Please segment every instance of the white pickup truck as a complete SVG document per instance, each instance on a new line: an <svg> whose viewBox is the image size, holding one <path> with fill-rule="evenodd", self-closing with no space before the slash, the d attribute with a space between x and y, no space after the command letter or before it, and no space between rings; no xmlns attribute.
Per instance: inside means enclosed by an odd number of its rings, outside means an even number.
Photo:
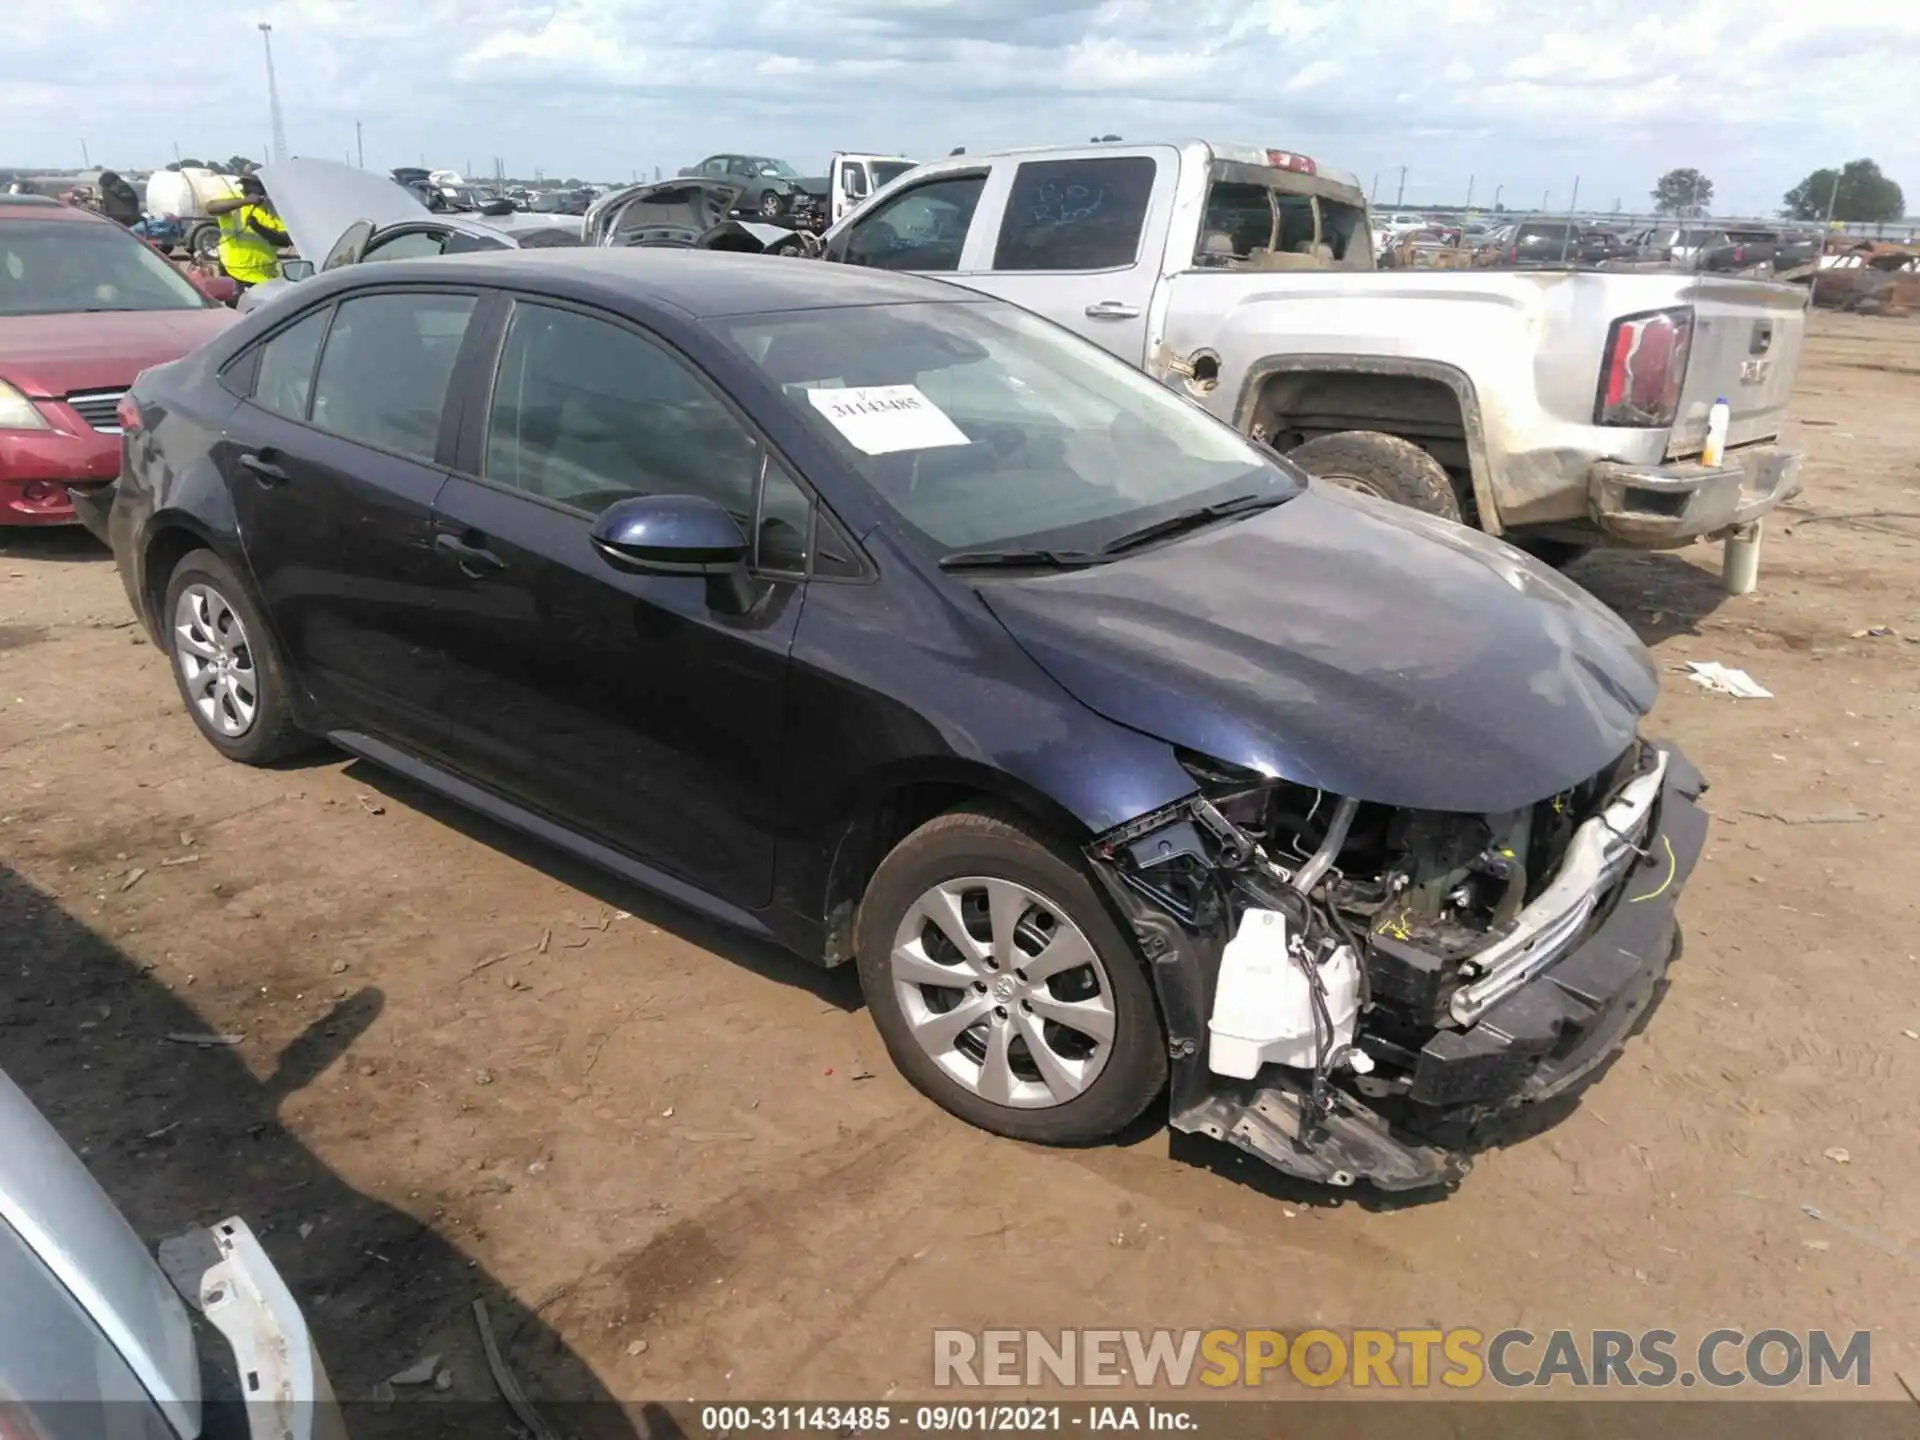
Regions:
<svg viewBox="0 0 1920 1440"><path fill-rule="evenodd" d="M1800 456L1777 443L1803 344L1805 294L1792 286L1742 279L1570 269L1432 271L1375 269L1366 199L1354 179L1291 152L1185 141L958 155L910 170L822 237L827 260L928 273L1018 303L1088 337L1321 476L1469 523L1559 560L1601 543L1662 549L1713 536L1753 537L1753 522L1799 489ZM1711 405L1726 398L1733 420L1721 463L1700 464Z"/></svg>

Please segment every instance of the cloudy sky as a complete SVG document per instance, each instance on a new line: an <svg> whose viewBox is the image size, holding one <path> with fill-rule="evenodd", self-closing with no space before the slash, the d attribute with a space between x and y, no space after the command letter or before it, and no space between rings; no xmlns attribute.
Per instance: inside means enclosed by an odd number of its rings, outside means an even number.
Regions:
<svg viewBox="0 0 1920 1440"><path fill-rule="evenodd" d="M1920 207L1920 126L1913 110L1920 67L1920 9L1894 0L1822 4L1799 0L264 0L64 0L0 46L0 165L98 163L144 168L183 154L260 156L269 140L259 20L270 21L291 153L351 158L359 120L370 168L422 162L488 174L497 155L512 173L623 179L730 149L779 155L816 174L833 148L871 148L927 157L1005 145L1200 134L1291 148L1354 171L1392 204L1406 166L1404 203L1421 205L1500 196L1509 207L1566 206L1577 175L1583 204L1640 208L1656 175L1674 165L1697 165L1717 182L1716 212L1765 213L1812 167L1871 155Z"/></svg>

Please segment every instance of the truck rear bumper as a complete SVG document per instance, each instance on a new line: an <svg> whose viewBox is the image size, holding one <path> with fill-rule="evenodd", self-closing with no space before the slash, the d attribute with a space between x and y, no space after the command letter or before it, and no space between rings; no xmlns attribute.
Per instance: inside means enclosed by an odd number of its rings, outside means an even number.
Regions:
<svg viewBox="0 0 1920 1440"><path fill-rule="evenodd" d="M1754 444L1729 452L1724 464L1714 468L1686 462L1640 465L1606 460L1594 462L1589 473L1589 511L1594 524L1617 540L1643 548L1676 547L1754 521L1801 491L1801 453L1770 444Z"/></svg>

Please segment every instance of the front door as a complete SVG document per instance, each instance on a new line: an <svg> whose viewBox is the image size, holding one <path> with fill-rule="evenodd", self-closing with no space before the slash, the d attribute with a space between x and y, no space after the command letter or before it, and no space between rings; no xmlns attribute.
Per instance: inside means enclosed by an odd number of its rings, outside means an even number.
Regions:
<svg viewBox="0 0 1920 1440"><path fill-rule="evenodd" d="M432 559L431 505L447 474L439 459L449 382L477 297L455 292L404 290L361 295L312 312L269 337L250 361L249 399L232 414L216 453L235 503L240 538L259 594L287 659L330 728L365 729L413 749L439 752L445 736L444 675L436 642L438 570Z"/></svg>
<svg viewBox="0 0 1920 1440"><path fill-rule="evenodd" d="M734 412L685 358L623 322L578 309L521 301L506 320L490 401L471 420L462 463L435 506L436 541L449 586L444 601L457 686L450 703L453 764L489 789L745 908L763 905L771 896L774 810L790 648L804 597L805 551L761 554L759 602L744 616L714 610L702 578L636 576L608 565L588 540L590 521L611 502L640 494L698 494L714 499L739 519L744 534L806 536L808 503Z"/></svg>

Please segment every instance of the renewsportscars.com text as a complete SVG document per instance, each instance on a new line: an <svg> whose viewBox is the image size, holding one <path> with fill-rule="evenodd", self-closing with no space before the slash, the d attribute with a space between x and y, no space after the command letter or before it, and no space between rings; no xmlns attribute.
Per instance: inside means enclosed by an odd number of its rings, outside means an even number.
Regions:
<svg viewBox="0 0 1920 1440"><path fill-rule="evenodd" d="M1469 1389L1489 1385L1506 1388L1691 1388L1869 1386L1871 1375L1871 1332L1714 1329L1689 1342L1670 1330L1526 1330L1318 1328L1292 1332L1276 1330L944 1330L933 1332L933 1382L937 1387L1141 1386L1252 1388L1275 1385Z"/></svg>

